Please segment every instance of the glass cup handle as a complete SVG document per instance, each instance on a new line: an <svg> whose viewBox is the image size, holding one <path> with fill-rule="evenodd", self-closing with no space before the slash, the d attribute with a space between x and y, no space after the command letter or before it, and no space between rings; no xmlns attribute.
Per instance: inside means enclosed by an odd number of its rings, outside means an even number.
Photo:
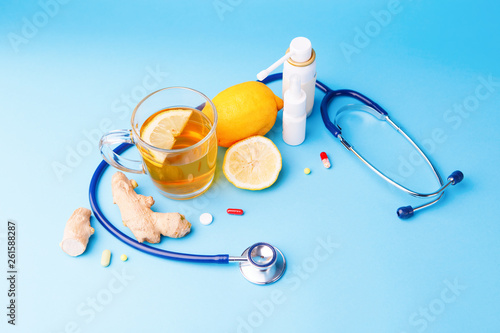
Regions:
<svg viewBox="0 0 500 333"><path fill-rule="evenodd" d="M107 133L103 135L99 142L99 149L104 160L110 165L122 171L133 173L141 174L145 173L144 167L141 161L128 159L121 156L115 153L111 147L111 146L123 143L128 143L133 144L133 140L131 134L131 130L121 129L123 130L114 130Z"/></svg>

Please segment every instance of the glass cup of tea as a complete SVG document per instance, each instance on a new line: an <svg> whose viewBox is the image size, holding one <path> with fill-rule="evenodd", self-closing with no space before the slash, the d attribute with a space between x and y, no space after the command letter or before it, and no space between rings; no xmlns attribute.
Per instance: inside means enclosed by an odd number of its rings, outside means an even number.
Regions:
<svg viewBox="0 0 500 333"><path fill-rule="evenodd" d="M217 115L216 108L208 97L196 90L184 87L169 87L154 92L144 98L134 109L131 119L132 130L115 130L103 135L99 143L99 147L104 160L113 167L126 172L148 174L161 193L168 198L181 200L193 198L202 194L209 188L214 178L218 148L216 135ZM141 161L133 160L120 156L113 151L112 146L122 143L130 143L136 146L141 156Z"/></svg>

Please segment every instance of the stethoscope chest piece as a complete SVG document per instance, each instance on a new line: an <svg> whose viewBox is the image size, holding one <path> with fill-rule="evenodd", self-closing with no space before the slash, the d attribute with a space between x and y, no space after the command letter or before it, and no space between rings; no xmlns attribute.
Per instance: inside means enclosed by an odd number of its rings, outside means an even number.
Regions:
<svg viewBox="0 0 500 333"><path fill-rule="evenodd" d="M262 243L257 243L249 247L243 252L242 257L247 259L240 263L240 271L247 280L255 284L270 284L280 279L286 271L286 261L284 256L280 250L270 244L261 242Z"/></svg>

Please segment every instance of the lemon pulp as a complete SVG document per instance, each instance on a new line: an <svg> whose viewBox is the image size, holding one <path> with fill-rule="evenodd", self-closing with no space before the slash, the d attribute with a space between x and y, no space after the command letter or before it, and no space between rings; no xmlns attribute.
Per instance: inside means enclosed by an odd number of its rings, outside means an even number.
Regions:
<svg viewBox="0 0 500 333"><path fill-rule="evenodd" d="M282 166L282 160L280 152L271 140L262 136L254 136L238 142L231 146L227 151L224 158L223 167L223 171L227 179L234 185L239 188L253 190L260 190L269 187L276 181Z"/></svg>

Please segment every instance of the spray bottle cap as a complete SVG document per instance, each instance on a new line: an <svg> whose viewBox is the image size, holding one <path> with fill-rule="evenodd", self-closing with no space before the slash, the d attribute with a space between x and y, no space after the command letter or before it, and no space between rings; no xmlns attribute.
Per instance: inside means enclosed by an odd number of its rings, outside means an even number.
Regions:
<svg viewBox="0 0 500 333"><path fill-rule="evenodd" d="M261 81L265 79L270 73L283 63L290 58L295 62L299 63L308 61L312 55L312 46L310 40L304 37L295 37L290 44L289 52L288 52L282 57L266 69L257 74L257 79Z"/></svg>
<svg viewBox="0 0 500 333"><path fill-rule="evenodd" d="M291 59L296 62L306 62L311 58L312 54L312 45L309 39L302 37L295 37L290 44Z"/></svg>

